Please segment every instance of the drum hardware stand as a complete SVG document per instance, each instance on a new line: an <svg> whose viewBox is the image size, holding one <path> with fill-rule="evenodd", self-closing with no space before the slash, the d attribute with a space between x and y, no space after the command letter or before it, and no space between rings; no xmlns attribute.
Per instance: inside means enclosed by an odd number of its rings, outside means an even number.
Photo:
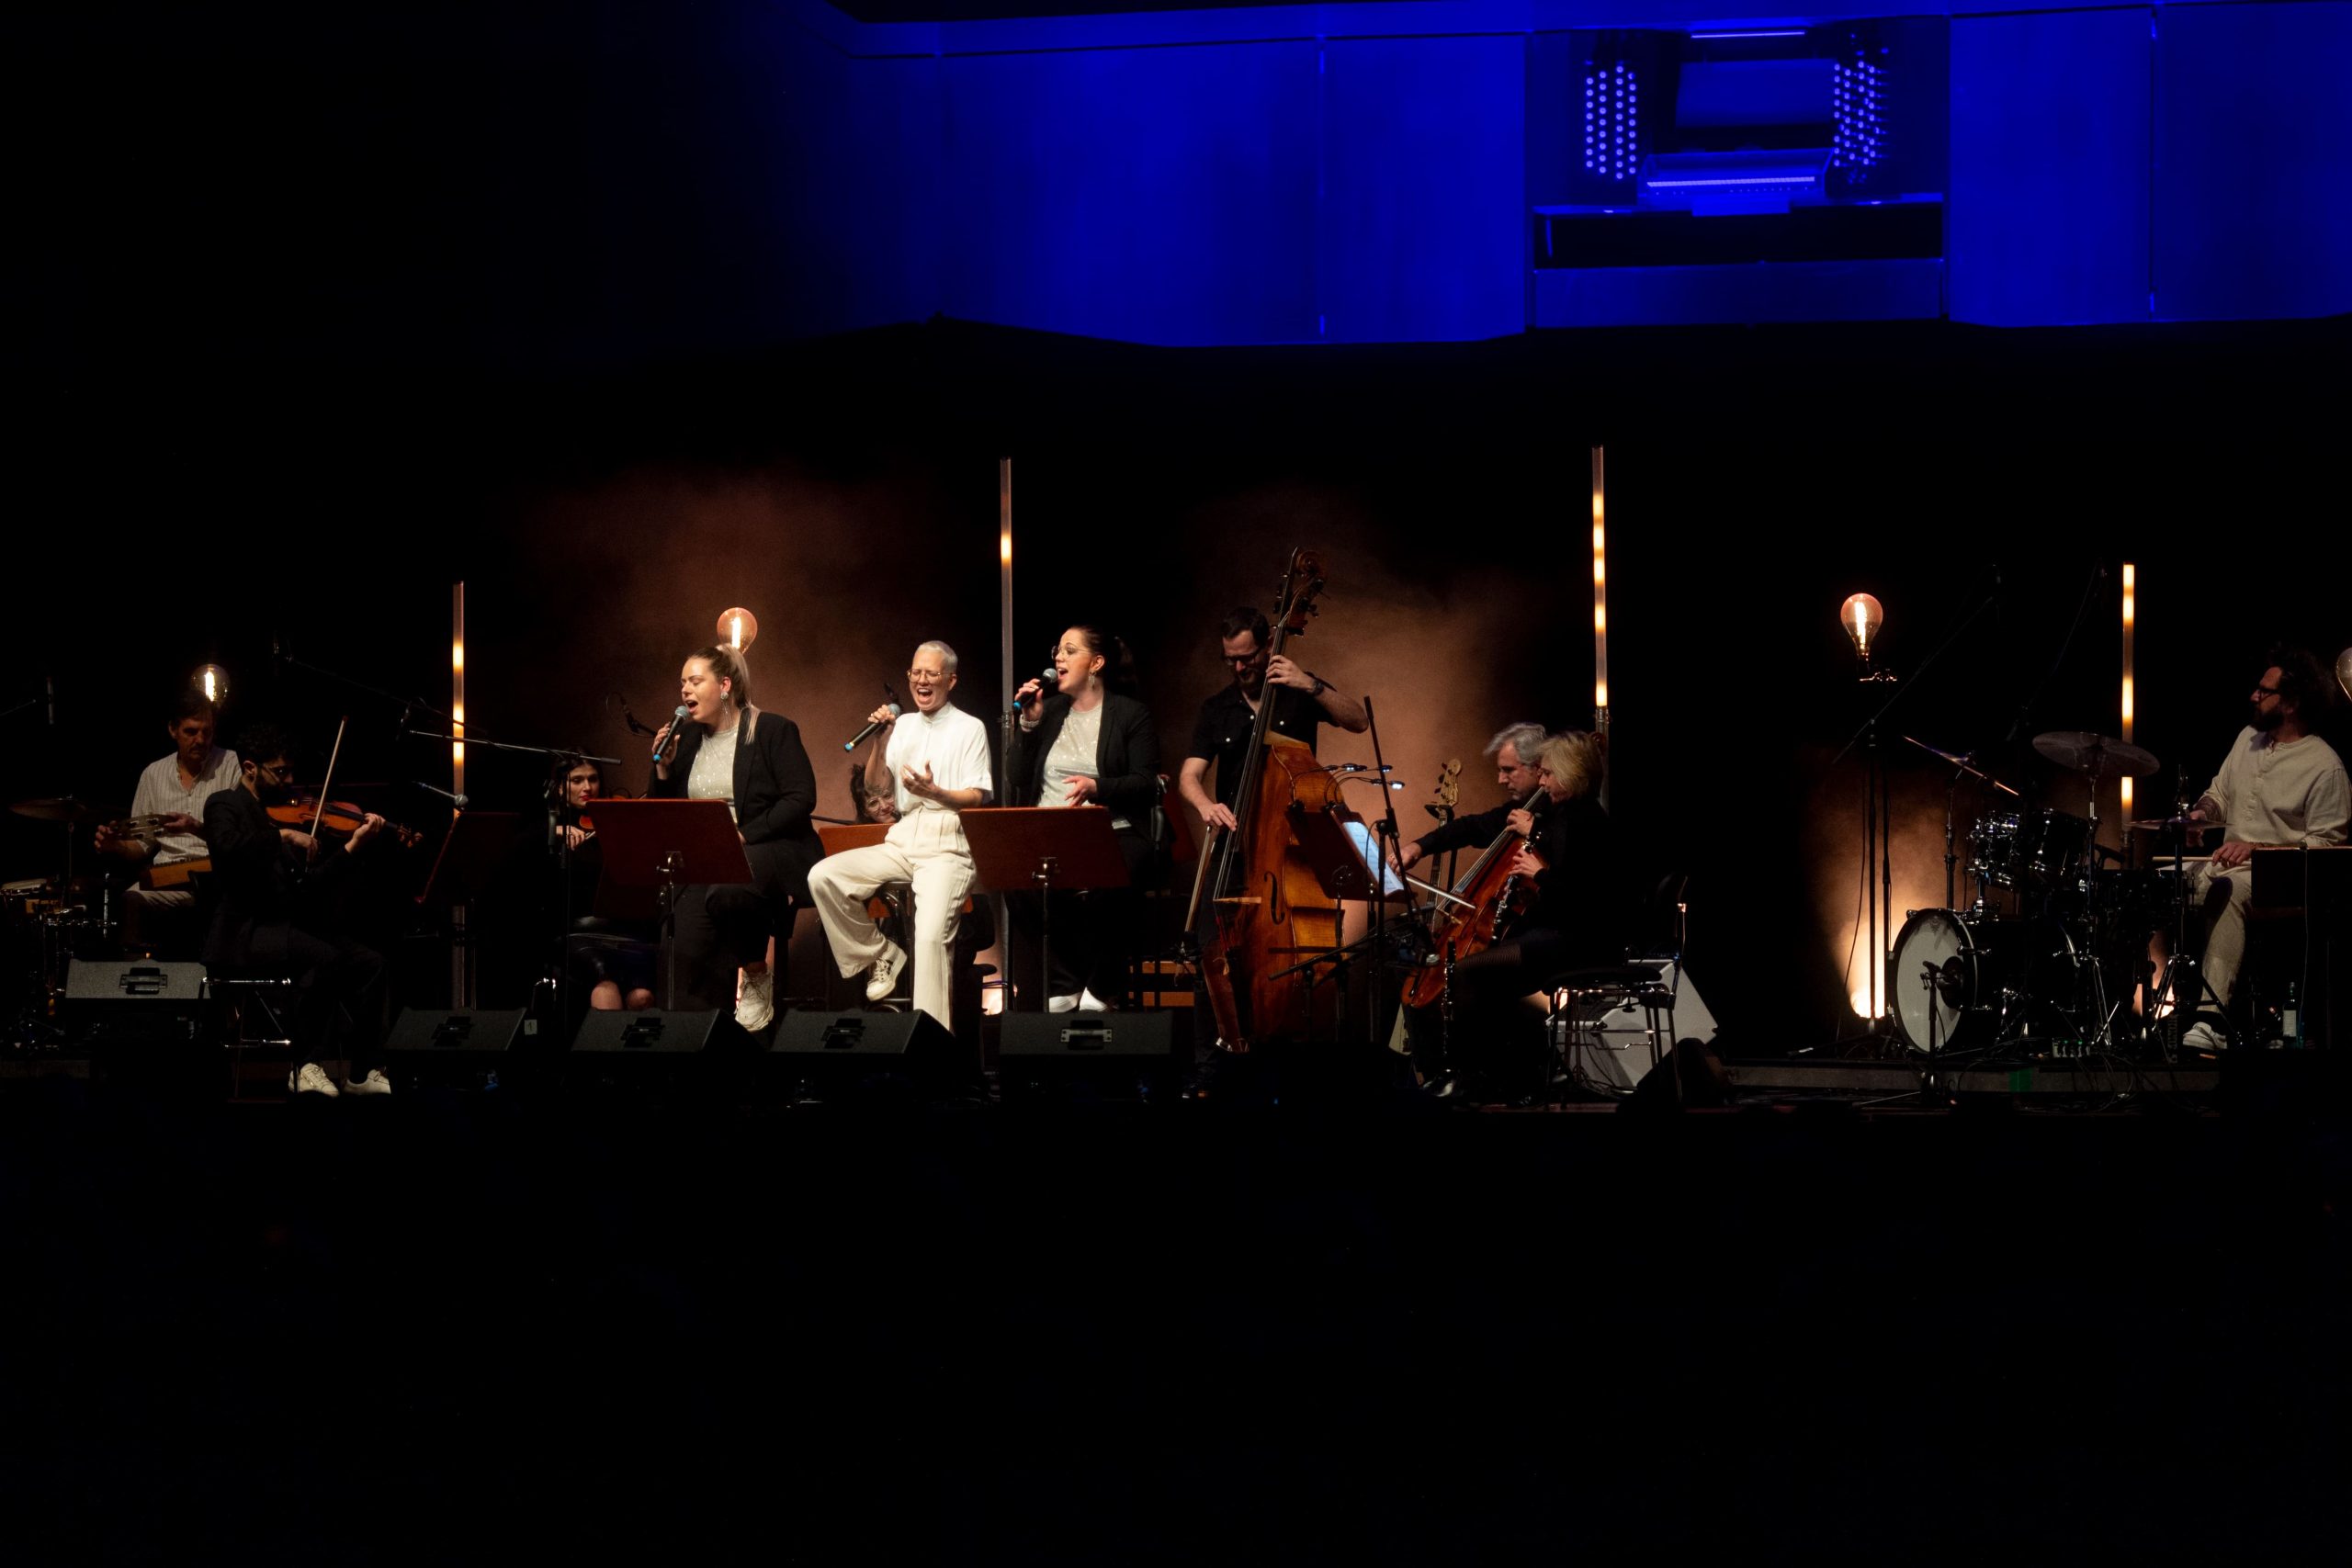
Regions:
<svg viewBox="0 0 2352 1568"><path fill-rule="evenodd" d="M677 877L684 865L684 853L676 850L664 852L659 865L662 931L664 938L666 969L664 1011L674 1011L676 1007L676 960L675 913L680 889Z"/></svg>
<svg viewBox="0 0 2352 1568"><path fill-rule="evenodd" d="M2178 1039L2194 1023L2207 998L2212 999L2215 1014L2222 1019L2227 1045L2234 1051L2243 1043L2241 1034L2224 1002L2206 978L2200 959L2188 956L2187 939L2188 897L2185 872L2186 834L2175 828L2173 859L2176 917L2171 946L2155 988L2148 1002L2148 1028L2159 1031L2157 1010L2171 998L2172 1018L2178 1028L2164 1053L2167 1061L2177 1059ZM2175 820L2186 818L2189 809L2184 763L2176 763ZM2183 987L2177 976L2184 967L2196 977L2194 999L2185 1005L2178 999Z"/></svg>

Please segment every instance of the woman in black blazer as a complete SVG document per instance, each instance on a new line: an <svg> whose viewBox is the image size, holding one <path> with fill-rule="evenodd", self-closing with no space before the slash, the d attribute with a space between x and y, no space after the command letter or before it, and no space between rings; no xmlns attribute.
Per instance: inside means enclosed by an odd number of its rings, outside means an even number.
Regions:
<svg viewBox="0 0 2352 1568"><path fill-rule="evenodd" d="M692 654L682 668L680 695L687 718L664 725L656 739L656 762L647 794L653 797L724 799L729 803L752 874L750 885L687 887L680 895L675 936L679 964L692 982L684 988L702 1006L721 1006L735 994L733 970L744 971L736 1018L748 1031L764 1029L774 1019L773 981L766 953L771 937L788 940L795 909L808 902L808 871L822 852L810 818L817 799L813 770L794 722L750 705L750 673L740 651L713 646ZM720 767L721 753L731 753L731 763Z"/></svg>
<svg viewBox="0 0 2352 1568"><path fill-rule="evenodd" d="M1055 649L1056 691L1047 696L1040 681L1031 680L1017 693L1023 711L1011 764L1011 806L1099 807L1107 810L1130 878L1126 888L1056 894L1052 915L1052 974L1046 978L1050 1011L1099 1010L1127 993L1126 967L1134 948L1141 891L1154 869L1149 824L1159 799L1159 748L1149 712L1133 693L1132 669L1123 644L1096 626L1077 625L1065 631ZM1041 913L1035 896L1012 900L1020 932L1035 953Z"/></svg>

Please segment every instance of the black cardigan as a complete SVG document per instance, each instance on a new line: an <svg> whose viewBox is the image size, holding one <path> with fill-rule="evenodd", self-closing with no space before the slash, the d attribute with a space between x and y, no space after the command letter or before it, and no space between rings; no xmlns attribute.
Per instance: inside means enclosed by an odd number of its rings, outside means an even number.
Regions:
<svg viewBox="0 0 2352 1568"><path fill-rule="evenodd" d="M1136 834L1148 833L1149 814L1159 801L1159 746L1148 707L1138 700L1115 693L1105 693L1093 774L1098 781L1096 798L1117 818L1125 818ZM1041 805L1046 761L1071 711L1071 699L1057 694L1045 703L1039 726L1033 734L1015 728L1011 805L1031 807Z"/></svg>
<svg viewBox="0 0 2352 1568"><path fill-rule="evenodd" d="M808 872L824 852L810 819L818 795L813 770L796 725L788 718L753 707L745 711L734 759L732 786L737 819L756 886L763 894L788 893L797 904L808 901ZM651 797L684 798L694 761L707 732L701 725L688 723L680 738L668 779L651 778L646 793Z"/></svg>

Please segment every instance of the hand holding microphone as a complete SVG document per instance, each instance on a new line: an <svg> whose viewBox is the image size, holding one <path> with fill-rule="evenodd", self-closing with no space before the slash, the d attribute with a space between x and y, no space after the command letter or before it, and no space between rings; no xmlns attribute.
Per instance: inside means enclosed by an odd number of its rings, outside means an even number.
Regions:
<svg viewBox="0 0 2352 1568"><path fill-rule="evenodd" d="M663 764L671 743L681 731L681 728L689 714L685 705L676 706L673 716L656 732L651 760L658 765Z"/></svg>
<svg viewBox="0 0 2352 1568"><path fill-rule="evenodd" d="M879 732L888 729L903 711L899 704L891 702L873 711L869 716L866 725L842 747L844 753L854 751L858 746Z"/></svg>
<svg viewBox="0 0 2352 1568"><path fill-rule="evenodd" d="M1024 730L1034 730L1040 719L1038 705L1046 694L1058 690L1059 676L1055 669L1048 665L1036 678L1023 683L1016 692L1012 700L1012 706Z"/></svg>

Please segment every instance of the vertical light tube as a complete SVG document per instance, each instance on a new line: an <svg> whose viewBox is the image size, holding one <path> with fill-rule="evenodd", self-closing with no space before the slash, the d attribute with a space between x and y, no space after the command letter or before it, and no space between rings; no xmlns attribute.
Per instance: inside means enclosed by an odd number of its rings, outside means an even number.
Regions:
<svg viewBox="0 0 2352 1568"><path fill-rule="evenodd" d="M2136 702L2134 663L2134 636L2136 604L2136 566L2127 560L2122 567L2120 728L2120 738L2129 744L2133 739ZM2120 779L2120 828L2127 849L2132 841L2129 829L2133 807L2133 780L2128 776Z"/></svg>
<svg viewBox="0 0 2352 1568"><path fill-rule="evenodd" d="M1591 519L1594 670L1594 733L1606 755L1609 741L1610 706L1608 678L1605 545L1606 530L1604 448L1597 445L1591 448ZM1608 773L1604 771L1600 796L1604 808L1609 799Z"/></svg>
<svg viewBox="0 0 2352 1568"><path fill-rule="evenodd" d="M463 795L465 761L463 739L465 715L465 585L460 580L453 586L451 657L452 677L452 731L451 758L453 793Z"/></svg>
<svg viewBox="0 0 2352 1568"><path fill-rule="evenodd" d="M1001 687L1003 720L998 787L993 804L1002 806L1009 795L1013 696L1019 683L1015 675L1013 607L1012 462L1009 457L999 459L999 541L1001 610ZM992 957L981 955L997 965L998 985L983 994L983 1012L1009 1013L1013 992L1009 958L1007 908L1001 896L992 901L998 939Z"/></svg>

